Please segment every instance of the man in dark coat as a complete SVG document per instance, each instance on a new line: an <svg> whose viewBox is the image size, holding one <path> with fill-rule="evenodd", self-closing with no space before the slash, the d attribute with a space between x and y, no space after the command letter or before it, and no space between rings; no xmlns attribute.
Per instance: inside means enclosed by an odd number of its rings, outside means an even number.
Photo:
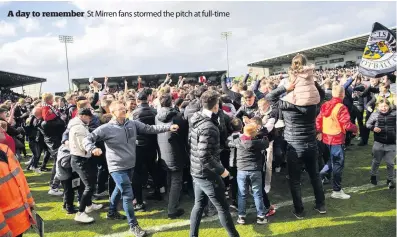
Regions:
<svg viewBox="0 0 397 237"><path fill-rule="evenodd" d="M153 178L154 186L154 191L153 195L146 197L150 200L162 200L161 193L160 195L161 182L158 170L157 155L157 135L147 134L141 134L137 135L136 144L136 166L133 179L132 178L134 194L138 203L135 206L135 210L145 210L145 206L143 203L142 185L143 169L143 165L145 164L148 171ZM135 110L130 114L130 120L138 120L138 121L148 125L154 125L155 123L156 110L149 106L148 102L149 92L145 89L139 93L137 97L137 106Z"/></svg>
<svg viewBox="0 0 397 237"><path fill-rule="evenodd" d="M214 91L206 91L201 97L202 111L195 113L189 121L189 126L191 130L189 134L191 170L191 174L194 180L194 185L195 203L191 213L190 234L191 237L198 236L199 227L204 209L207 204L209 199L217 209L219 218L222 225L231 237L238 237L239 235L235 227L230 213L229 208L225 195L225 187L221 177L226 177L230 174L223 166L220 161L220 135L218 126L219 122L219 118L217 115L219 108L219 94Z"/></svg>
<svg viewBox="0 0 397 237"><path fill-rule="evenodd" d="M168 217L172 219L176 218L184 214L184 210L179 208L179 200L182 188L183 180L183 169L188 161L187 142L188 128L188 124L181 113L180 113L174 108L172 108L172 98L170 94L165 94L160 97L160 103L161 107L158 111L155 121L155 125L176 124L180 127L177 132L168 132L157 135L158 144L161 152L161 157L165 164L167 171L167 181L169 193L168 204Z"/></svg>
<svg viewBox="0 0 397 237"><path fill-rule="evenodd" d="M294 205L293 213L298 219L302 219L304 216L304 209L301 194L301 175L302 165L305 164L305 168L309 175L315 196L315 210L322 214L326 214L325 205L325 199L324 192L319 173L317 161L317 152L316 133L315 122L317 109L317 105L307 106L297 106L285 101L280 100L280 96L285 93L293 91L295 86L294 82L289 84L288 88L281 86L266 95L266 99L275 103L282 112L284 118L285 126L284 137L287 143L287 158L289 178L289 183ZM316 82L316 87L320 93L320 97L324 100L325 94L321 88Z"/></svg>

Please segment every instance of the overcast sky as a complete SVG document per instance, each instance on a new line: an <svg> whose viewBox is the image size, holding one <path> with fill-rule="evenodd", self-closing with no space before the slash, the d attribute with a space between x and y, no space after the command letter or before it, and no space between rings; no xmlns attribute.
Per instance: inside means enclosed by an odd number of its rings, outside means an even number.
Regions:
<svg viewBox="0 0 397 237"><path fill-rule="evenodd" d="M67 91L67 77L64 45L59 42L58 34L74 35L74 43L68 46L70 77L75 78L94 76L113 76L213 70L227 70L225 40L219 35L223 31L233 31L229 42L230 76L237 76L246 72L248 63L289 52L369 32L373 22L377 21L389 27L396 25L396 3L392 2L186 2L144 2L91 1L89 2L24 2L0 3L0 70L47 78L47 82L43 86L43 91ZM188 11L217 10L230 12L231 18L187 18L171 19L159 18L155 19L117 18L11 18L6 16L10 10L15 11L86 11L90 10L119 11L157 11L162 10L175 11Z"/></svg>

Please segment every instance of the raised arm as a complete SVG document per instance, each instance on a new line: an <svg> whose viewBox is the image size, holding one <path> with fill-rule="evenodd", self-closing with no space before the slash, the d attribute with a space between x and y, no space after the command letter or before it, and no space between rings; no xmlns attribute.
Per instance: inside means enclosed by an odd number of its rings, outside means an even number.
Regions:
<svg viewBox="0 0 397 237"><path fill-rule="evenodd" d="M243 79L243 83L246 84L247 84L247 82L249 78L249 73L247 73Z"/></svg>
<svg viewBox="0 0 397 237"><path fill-rule="evenodd" d="M229 94L231 90L227 87L226 82L226 74L224 74L221 76L221 80L222 92L226 94Z"/></svg>

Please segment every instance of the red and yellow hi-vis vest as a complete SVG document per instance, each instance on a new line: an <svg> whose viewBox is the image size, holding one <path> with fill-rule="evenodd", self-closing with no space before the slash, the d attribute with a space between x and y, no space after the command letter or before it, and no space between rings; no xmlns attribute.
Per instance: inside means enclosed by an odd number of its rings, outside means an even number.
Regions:
<svg viewBox="0 0 397 237"><path fill-rule="evenodd" d="M339 104L336 104L331 113L330 116L326 117L324 115L323 120L323 133L329 135L337 135L341 133L346 133L345 129L341 127L339 122L337 118L338 113L340 109L343 105L342 103L337 103Z"/></svg>
<svg viewBox="0 0 397 237"><path fill-rule="evenodd" d="M34 201L26 180L25 176L19 163L16 159L13 153L9 147L3 144L0 144L0 150L6 153L9 162L0 161L0 236L5 236L11 232L13 236L17 236L23 233L30 228L34 221L32 217L31 209L34 205Z"/></svg>

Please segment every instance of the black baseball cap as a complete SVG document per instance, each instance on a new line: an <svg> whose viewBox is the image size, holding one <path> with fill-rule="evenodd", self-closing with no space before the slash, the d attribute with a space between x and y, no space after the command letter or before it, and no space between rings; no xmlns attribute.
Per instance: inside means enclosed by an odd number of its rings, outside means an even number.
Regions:
<svg viewBox="0 0 397 237"><path fill-rule="evenodd" d="M78 114L80 115L84 115L92 117L93 115L91 111L91 109L87 108L81 108L83 109L79 109Z"/></svg>

